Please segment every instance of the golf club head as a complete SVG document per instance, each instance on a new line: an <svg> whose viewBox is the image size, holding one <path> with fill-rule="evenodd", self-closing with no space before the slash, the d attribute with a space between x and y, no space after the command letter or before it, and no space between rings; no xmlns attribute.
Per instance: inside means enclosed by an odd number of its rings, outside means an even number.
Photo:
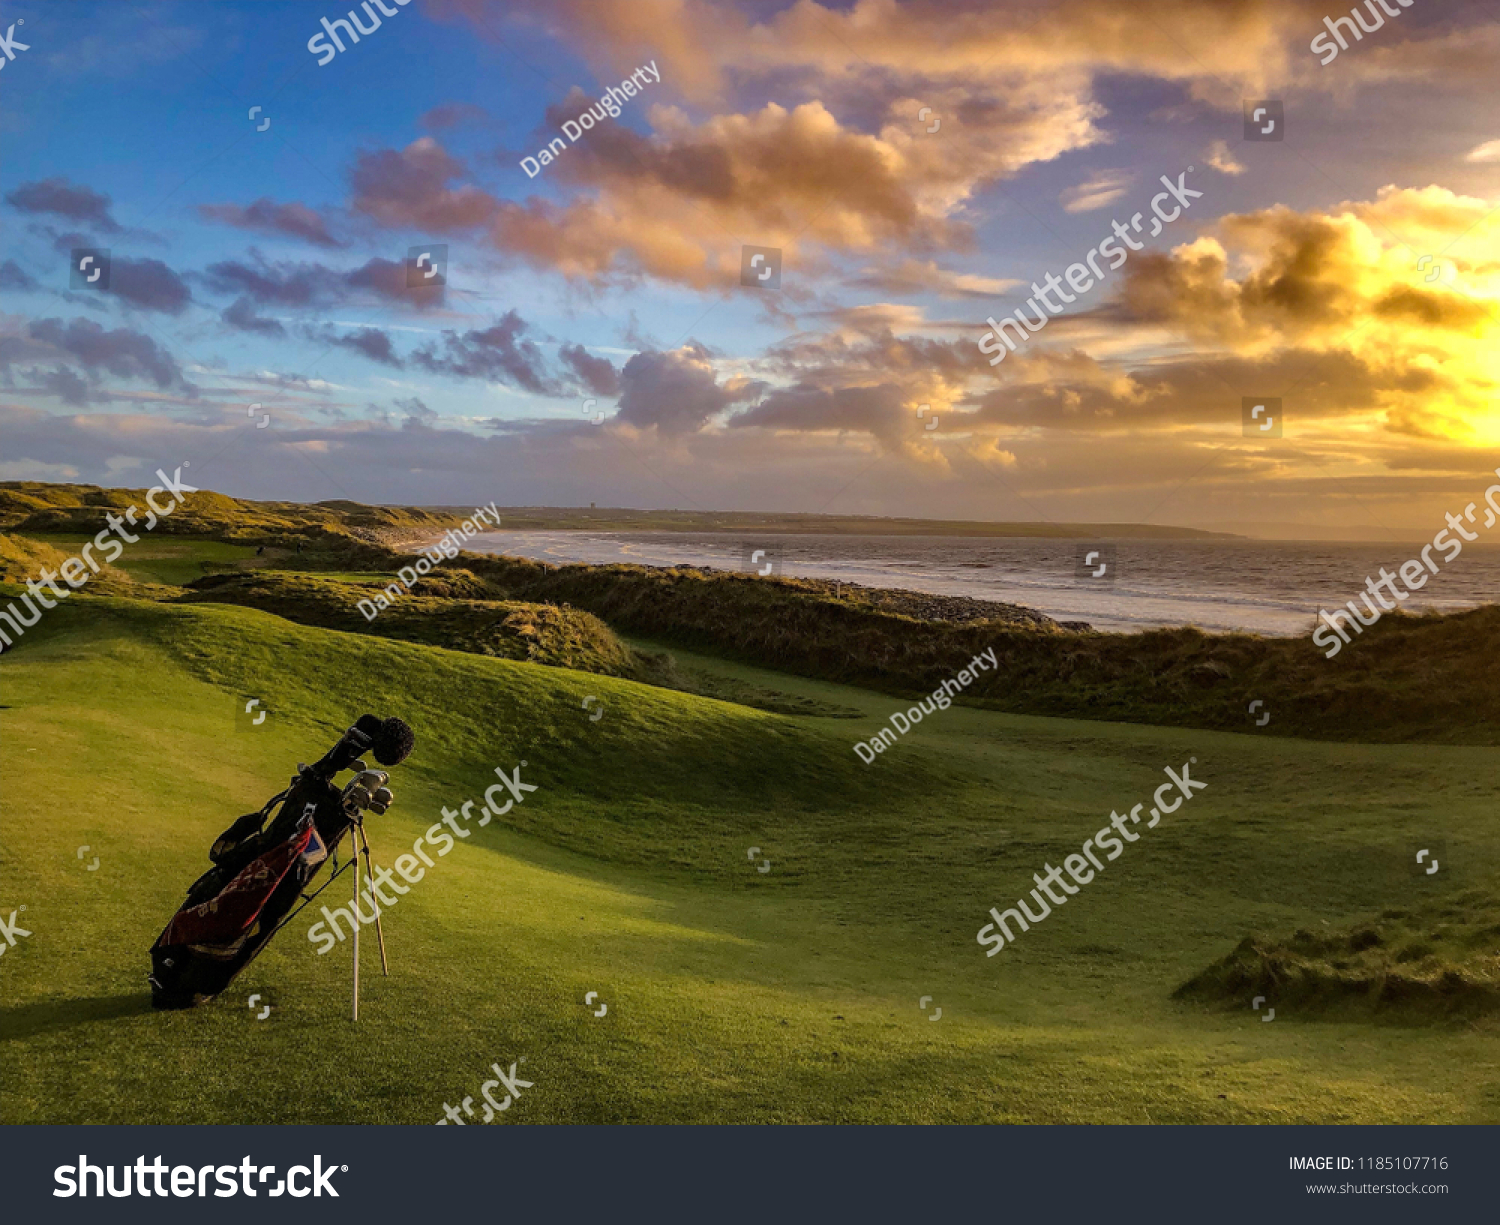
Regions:
<svg viewBox="0 0 1500 1225"><path fill-rule="evenodd" d="M390 717L381 722L377 732L372 733L372 751L379 764L390 766L398 764L408 756L414 746L414 733L408 724L396 717Z"/></svg>
<svg viewBox="0 0 1500 1225"><path fill-rule="evenodd" d="M379 815L384 815L388 809L388 805L373 801L369 806L369 810Z"/></svg>
<svg viewBox="0 0 1500 1225"><path fill-rule="evenodd" d="M394 801L393 792L387 787L380 787L371 796L371 806L380 805L382 811L390 806Z"/></svg>
<svg viewBox="0 0 1500 1225"><path fill-rule="evenodd" d="M361 759L352 763L349 768L359 774L365 773L369 768L366 762Z"/></svg>

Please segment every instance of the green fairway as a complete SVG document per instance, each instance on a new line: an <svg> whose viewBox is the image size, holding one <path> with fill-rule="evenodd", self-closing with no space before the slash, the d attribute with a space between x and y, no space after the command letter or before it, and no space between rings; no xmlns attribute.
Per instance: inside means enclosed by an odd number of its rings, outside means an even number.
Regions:
<svg viewBox="0 0 1500 1225"><path fill-rule="evenodd" d="M296 625L249 608L78 598L51 610L0 664L0 913L28 931L0 960L0 1119L7 1123L434 1123L502 1066L532 1082L503 1122L1500 1122L1500 1047L1495 1013L1441 1020L1391 1009L1279 1009L1269 1024L1245 1001L1179 1002L1171 993L1253 932L1341 929L1392 908L1420 909L1500 882L1494 826L1496 748L1345 744L1022 716L956 707L929 718L868 767L851 750L905 703L876 694L674 652L725 685L771 688L858 718L789 716L595 675ZM365 929L360 1022L349 1021L349 944L320 957L298 918L214 1004L183 1013L153 1013L145 980L150 945L207 863L208 845L238 815L256 809L365 710L403 716L417 731L417 751L391 776L397 806L368 822L377 862L389 865L433 823L522 762L536 793L442 857L384 917L393 975L382 980L372 929ZM1065 906L992 959L974 939L991 906L1012 907L1045 863L1055 863L1192 758L1207 789L1147 833ZM1410 849L1426 836L1445 840L1440 876L1409 873ZM252 695L271 713L262 727L237 731L234 715ZM246 1004L252 993L274 1009L262 1022ZM321 901L348 902L347 876Z"/></svg>
<svg viewBox="0 0 1500 1225"><path fill-rule="evenodd" d="M142 535L137 543L130 545L114 565L138 582L181 585L215 572L232 568L256 555L255 547L205 539L175 539L171 537ZM47 543L67 554L75 554L83 543L95 539L92 535L72 533L36 533L30 538Z"/></svg>

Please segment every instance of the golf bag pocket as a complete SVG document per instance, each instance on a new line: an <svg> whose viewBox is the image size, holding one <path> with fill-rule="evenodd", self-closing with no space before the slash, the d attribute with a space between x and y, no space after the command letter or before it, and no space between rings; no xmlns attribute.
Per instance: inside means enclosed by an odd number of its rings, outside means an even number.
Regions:
<svg viewBox="0 0 1500 1225"><path fill-rule="evenodd" d="M209 859L215 864L221 864L232 857L236 851L249 839L259 834L265 817L265 810L239 817L213 844L209 852Z"/></svg>

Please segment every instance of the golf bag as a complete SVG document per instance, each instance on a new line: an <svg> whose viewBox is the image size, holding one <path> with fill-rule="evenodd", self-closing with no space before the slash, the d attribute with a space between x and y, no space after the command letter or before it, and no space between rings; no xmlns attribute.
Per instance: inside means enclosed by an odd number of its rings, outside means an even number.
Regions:
<svg viewBox="0 0 1500 1225"><path fill-rule="evenodd" d="M362 818L365 808L382 814L392 801L384 771L369 771L359 757L369 750L382 765L396 765L410 753L415 737L402 720L363 715L322 760L312 766L300 765L288 788L271 799L259 812L240 817L215 841L208 854L213 866L190 887L187 898L151 948L153 1005L161 1009L190 1007L214 998L224 990L287 921L311 880ZM358 771L357 777L341 791L332 779L345 768ZM350 861L359 851L351 837Z"/></svg>

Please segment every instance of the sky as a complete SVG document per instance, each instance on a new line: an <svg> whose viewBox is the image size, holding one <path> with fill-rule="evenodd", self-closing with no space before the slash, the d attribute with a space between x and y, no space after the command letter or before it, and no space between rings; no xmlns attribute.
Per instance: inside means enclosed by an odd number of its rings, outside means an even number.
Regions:
<svg viewBox="0 0 1500 1225"><path fill-rule="evenodd" d="M1428 537L1490 484L1500 459L1500 5L1370 0L1356 11L1290 0L713 2L701 0L393 0L331 3L8 2L0 25L0 478L141 487L183 463L192 484L245 498L428 505L619 506L1069 522L1150 522L1260 535Z"/></svg>

